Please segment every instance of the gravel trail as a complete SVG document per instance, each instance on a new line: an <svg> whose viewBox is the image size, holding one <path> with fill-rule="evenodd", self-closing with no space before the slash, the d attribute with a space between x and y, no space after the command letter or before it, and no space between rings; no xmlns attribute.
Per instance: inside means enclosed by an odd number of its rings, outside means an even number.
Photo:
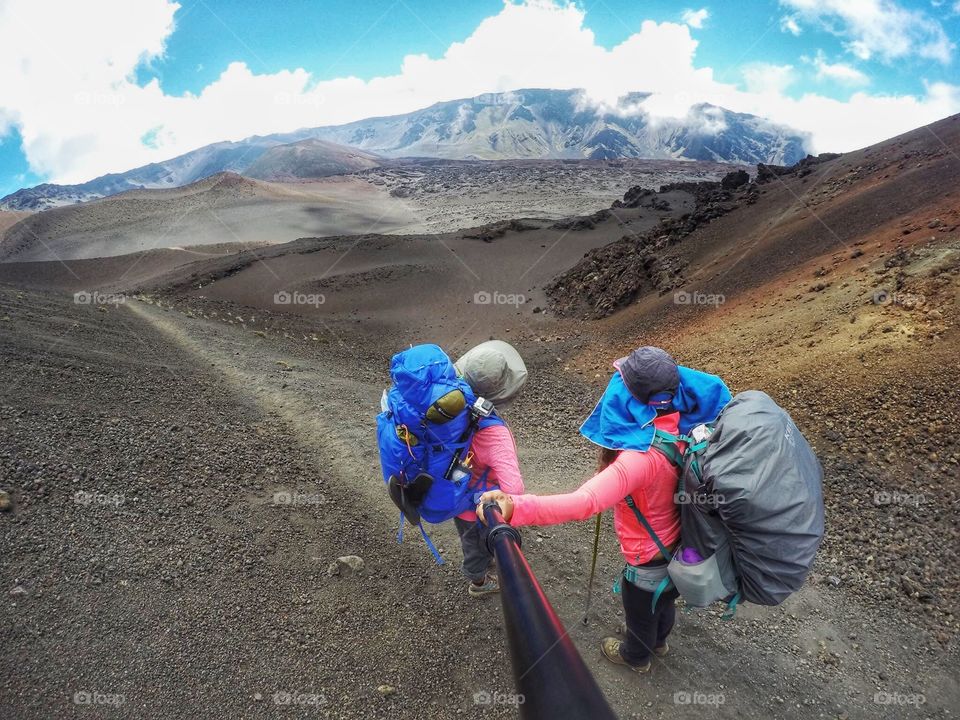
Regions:
<svg viewBox="0 0 960 720"><path fill-rule="evenodd" d="M432 533L451 562L437 568L415 533L396 545L396 514L382 489L372 436L372 417L386 374L388 338L369 339L338 329L322 342L310 340L293 320L287 337L257 334L256 323L235 326L135 300L102 309L74 305L65 297L0 288L4 389L0 403L0 485L13 503L0 517L5 604L0 716L17 718L122 717L514 717L512 706L476 704L474 694L514 691L498 601L468 599L456 567L460 555L453 529L441 525ZM580 625L592 523L524 531L526 554L578 646L620 717L853 718L950 717L957 706L956 659L902 620L899 607L866 611L844 587L832 584L828 557L823 557L809 585L778 609L744 607L734 623L721 623L716 612L681 613L671 655L643 679L603 663L595 646L619 625L618 599L607 591L619 563L607 516L589 626ZM575 435L581 412L596 391L590 382L563 376L561 362L576 349L562 342L548 350L527 346L532 378L528 391L508 416L515 429L530 490L547 492L574 486L591 471L589 448ZM364 558L363 573L327 576L330 563L347 554ZM899 704L923 696L922 706Z"/></svg>

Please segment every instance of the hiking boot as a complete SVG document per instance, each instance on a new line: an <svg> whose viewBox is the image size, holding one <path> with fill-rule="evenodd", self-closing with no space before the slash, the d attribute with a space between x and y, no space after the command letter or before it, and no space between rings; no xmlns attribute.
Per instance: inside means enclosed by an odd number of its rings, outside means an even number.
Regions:
<svg viewBox="0 0 960 720"><path fill-rule="evenodd" d="M653 650L654 654L660 657L666 656L670 650L668 642L664 642L663 646L655 647Z"/></svg>
<svg viewBox="0 0 960 720"><path fill-rule="evenodd" d="M500 591L497 575L488 573L483 583L479 585L473 582L469 583L468 590L469 595L476 597L497 593Z"/></svg>
<svg viewBox="0 0 960 720"><path fill-rule="evenodd" d="M649 671L652 663L648 661L644 664L636 666L631 665L624 660L620 653L621 641L612 637L606 637L601 643L601 650L603 655L610 661L615 664L628 667L633 671L639 673L645 673Z"/></svg>

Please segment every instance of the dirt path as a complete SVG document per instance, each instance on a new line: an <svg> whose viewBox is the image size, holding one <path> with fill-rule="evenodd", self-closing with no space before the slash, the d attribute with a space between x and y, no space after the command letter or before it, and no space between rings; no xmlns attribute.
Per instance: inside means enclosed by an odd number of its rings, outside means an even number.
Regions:
<svg viewBox="0 0 960 720"><path fill-rule="evenodd" d="M0 488L8 492L13 508L0 514L0 573L7 611L0 627L0 716L22 718L117 717L196 718L308 716L330 718L515 717L513 707L475 704L476 692L511 694L513 686L499 602L468 599L457 569L459 550L452 528L441 526L432 533L451 562L437 568L416 535L399 547L394 541L395 512L382 489L370 428L390 351L343 336L343 342L314 342L291 330L286 338L131 300L119 307L76 306L65 297L1 288ZM779 609L744 608L734 623L721 623L714 612L681 614L670 655L643 678L608 665L598 656L597 641L619 624L618 600L606 590L619 565L607 518L589 627L579 624L590 545L590 523L525 531L525 552L574 639L620 717L855 718L947 717L958 704L954 658L935 653L890 607L889 615L866 614L843 591L827 583L828 557L809 586ZM533 352L529 390L511 415L530 489L543 492L574 486L590 469L589 449L575 437L578 413L563 412L572 395L589 402L591 387L555 373L559 349ZM350 553L366 561L363 575L327 577L328 563ZM885 704L921 697L924 705Z"/></svg>
<svg viewBox="0 0 960 720"><path fill-rule="evenodd" d="M0 482L13 507L0 514L0 570L6 610L0 630L0 718L105 717L198 718L312 716L321 717L440 717L455 708L473 715L475 691L509 691L510 678L495 604L468 604L454 566L435 570L427 553L392 542L392 518L364 498L361 479L340 475L337 446L303 442L286 421L237 385L238 375L208 363L186 340L194 331L210 332L210 345L229 353L245 351L248 339L150 308L154 321L128 307L75 306L69 298L0 289L2 394L0 400ZM328 577L327 566L340 555L359 554L367 562L363 575ZM492 649L480 651L471 640L483 628ZM495 707L492 717L510 717L509 710Z"/></svg>
<svg viewBox="0 0 960 720"><path fill-rule="evenodd" d="M841 590L827 582L828 568L823 568L806 588L778 609L744 607L734 624L719 621L718 612L683 613L679 622L674 655L659 664L651 677L640 680L602 662L595 651L596 641L619 623L618 599L606 591L618 565L610 528L605 526L605 541L590 627L579 624L589 552L590 524L528 531L527 553L576 642L622 717L683 717L700 715L706 702L719 717L903 717L906 711L925 717L946 717L958 701L957 682L937 666L935 653L896 620L896 607L888 617L865 616ZM382 490L371 434L371 419L382 388L374 382L383 370L362 367L365 360L345 346L336 345L318 353L300 344L269 341L245 330L134 302L128 308L154 325L175 343L225 375L235 391L290 428L298 443L319 455L333 482L347 484L370 514L374 546L360 549L359 555L375 554L391 542L389 526L394 510ZM522 442L539 423L523 423L519 412L515 422L522 446L521 458L531 489L546 492L576 484L590 469L585 446ZM456 601L462 593L451 567L434 569L417 537L401 551L429 577L440 576L452 583ZM443 525L432 533L454 565L459 555L455 534ZM524 405L556 396L548 383L534 383ZM491 603L479 610L482 624L498 625L499 607ZM503 643L499 627L489 640ZM923 697L920 708L902 704Z"/></svg>

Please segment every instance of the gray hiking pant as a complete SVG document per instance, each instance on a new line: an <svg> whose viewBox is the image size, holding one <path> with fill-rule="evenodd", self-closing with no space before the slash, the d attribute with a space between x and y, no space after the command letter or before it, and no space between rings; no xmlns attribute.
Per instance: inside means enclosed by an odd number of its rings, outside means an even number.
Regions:
<svg viewBox="0 0 960 720"><path fill-rule="evenodd" d="M473 582L482 583L493 562L493 557L487 549L486 544L488 529L485 525L475 520L470 521L459 518L453 518L459 535L463 553L462 573Z"/></svg>

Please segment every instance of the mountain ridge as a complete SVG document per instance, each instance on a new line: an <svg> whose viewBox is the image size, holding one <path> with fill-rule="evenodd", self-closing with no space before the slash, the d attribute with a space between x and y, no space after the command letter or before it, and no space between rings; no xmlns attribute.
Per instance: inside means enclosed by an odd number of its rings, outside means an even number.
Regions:
<svg viewBox="0 0 960 720"><path fill-rule="evenodd" d="M221 171L245 174L270 152L273 156L266 171L267 178L301 180L325 175L302 174L306 168L342 167L343 172L354 172L385 158L418 157L463 160L528 159L680 159L751 164L764 163L791 165L805 156L803 135L754 115L737 113L704 103L692 106L684 119L654 118L642 108L649 94L638 92L625 95L613 110L588 105L581 90L524 89L436 103L424 109L404 114L368 118L341 125L305 128L286 133L257 135L238 141L219 141L170 159L72 185L43 184L19 190L0 199L0 209L36 211L117 194L126 190L180 187ZM291 146L309 140L331 143L326 156L317 149L309 163Z"/></svg>

